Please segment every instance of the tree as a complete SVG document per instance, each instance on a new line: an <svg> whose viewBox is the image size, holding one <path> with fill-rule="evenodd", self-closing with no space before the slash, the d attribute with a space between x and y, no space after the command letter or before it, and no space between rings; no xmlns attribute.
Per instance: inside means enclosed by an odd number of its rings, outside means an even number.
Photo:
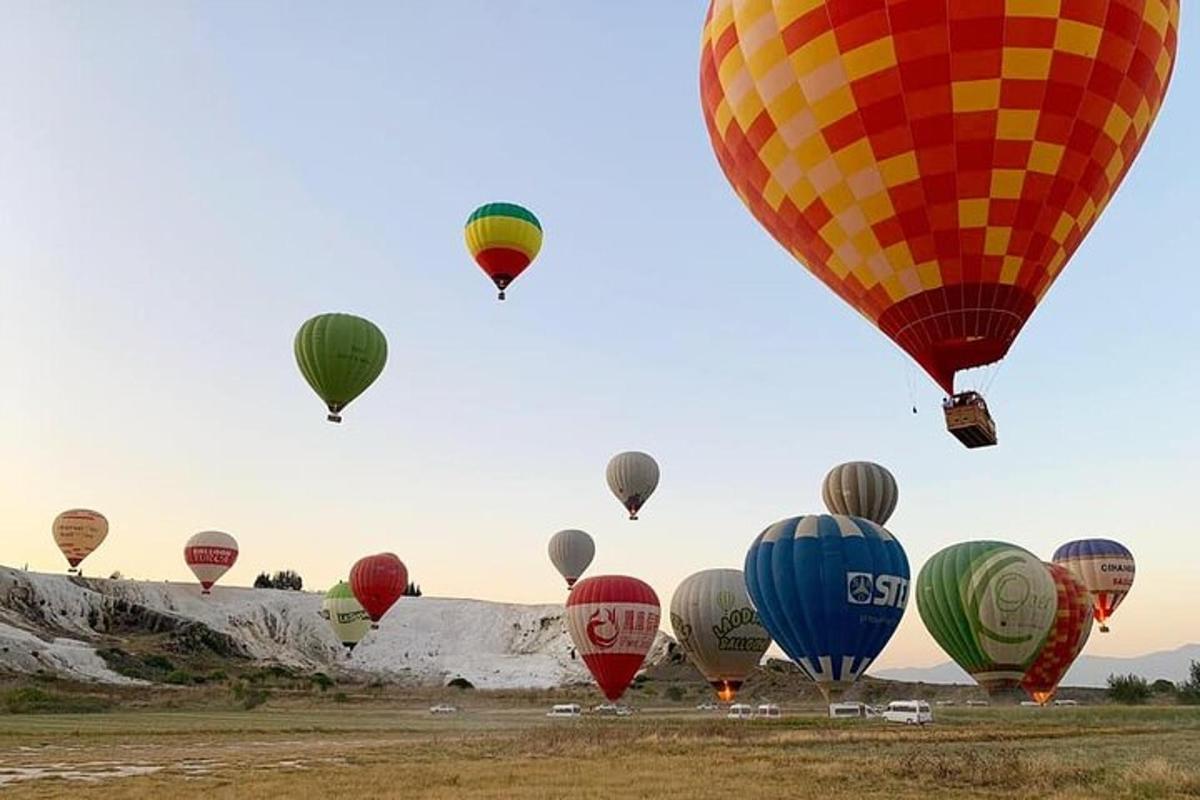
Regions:
<svg viewBox="0 0 1200 800"><path fill-rule="evenodd" d="M1200 705L1200 662L1195 661L1191 661L1189 669L1189 679L1180 684L1178 688L1178 696L1179 702L1191 705Z"/></svg>
<svg viewBox="0 0 1200 800"><path fill-rule="evenodd" d="M269 588L300 591L303 587L303 581L301 576L293 570L280 570L271 575L265 572L259 573L254 582L254 588Z"/></svg>
<svg viewBox="0 0 1200 800"><path fill-rule="evenodd" d="M254 588L273 588L271 578L269 574L264 572L258 574L253 584Z"/></svg>
<svg viewBox="0 0 1200 800"><path fill-rule="evenodd" d="M1168 680L1159 678L1151 684L1152 691L1156 694L1174 694L1177 690L1176 684Z"/></svg>
<svg viewBox="0 0 1200 800"><path fill-rule="evenodd" d="M402 596L411 597L418 597L422 596L420 586L410 581L406 586Z"/></svg>
<svg viewBox="0 0 1200 800"><path fill-rule="evenodd" d="M1110 675L1108 679L1108 694L1111 699L1119 703L1130 704L1144 704L1151 695L1151 689L1147 681L1142 677L1132 674L1126 675Z"/></svg>

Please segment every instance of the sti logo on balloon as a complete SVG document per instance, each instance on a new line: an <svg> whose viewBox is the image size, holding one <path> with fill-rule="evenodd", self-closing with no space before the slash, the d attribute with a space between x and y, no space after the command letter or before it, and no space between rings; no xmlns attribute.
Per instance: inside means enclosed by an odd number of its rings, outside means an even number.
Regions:
<svg viewBox="0 0 1200 800"><path fill-rule="evenodd" d="M869 605L902 608L906 605L909 580L891 575L883 575L875 576L871 573L859 572L847 572L847 602L853 605Z"/></svg>

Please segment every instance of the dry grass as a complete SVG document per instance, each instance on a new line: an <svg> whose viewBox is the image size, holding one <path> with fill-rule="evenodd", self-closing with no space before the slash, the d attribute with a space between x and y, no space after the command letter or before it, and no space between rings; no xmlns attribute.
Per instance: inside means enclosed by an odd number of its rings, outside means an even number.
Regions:
<svg viewBox="0 0 1200 800"><path fill-rule="evenodd" d="M58 764L92 763L93 774L112 767L94 762L116 762L158 771L140 776L107 778L96 782L47 778L9 783L4 797L143 798L269 798L313 796L468 798L732 797L741 800L782 797L857 798L959 797L1118 798L1200 797L1200 710L1092 708L1051 714L1012 709L939 712L939 724L920 731L869 722L835 723L814 716L748 724L675 712L646 712L633 719L547 720L523 704L507 708L491 703L455 717L433 719L425 711L367 707L348 709L272 709L249 712L192 712L1 718L0 771Z"/></svg>

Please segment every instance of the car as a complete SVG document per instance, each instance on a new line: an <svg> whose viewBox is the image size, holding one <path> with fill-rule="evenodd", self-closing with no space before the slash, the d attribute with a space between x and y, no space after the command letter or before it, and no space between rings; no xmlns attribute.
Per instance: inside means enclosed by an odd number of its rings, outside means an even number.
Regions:
<svg viewBox="0 0 1200 800"><path fill-rule="evenodd" d="M706 703L702 703L696 706L696 711L707 711L705 712L720 711L720 706L714 703L707 702Z"/></svg>
<svg viewBox="0 0 1200 800"><path fill-rule="evenodd" d="M969 707L982 707L990 705L989 701L985 700L967 700L965 704Z"/></svg>
<svg viewBox="0 0 1200 800"><path fill-rule="evenodd" d="M596 706L592 709L594 713L601 715L612 716L618 716L622 717L632 715L633 711L629 706L608 703Z"/></svg>
<svg viewBox="0 0 1200 800"><path fill-rule="evenodd" d="M755 710L754 715L754 719L776 719L781 718L782 714L778 705L771 703L760 704Z"/></svg>
<svg viewBox="0 0 1200 800"><path fill-rule="evenodd" d="M1041 707L1041 704L1031 700L1020 701L1020 706L1025 707Z"/></svg>
<svg viewBox="0 0 1200 800"><path fill-rule="evenodd" d="M1066 706L1071 707L1079 705L1078 701L1071 699L1058 699L1053 701L1053 706Z"/></svg>
<svg viewBox="0 0 1200 800"><path fill-rule="evenodd" d="M933 722L933 715L928 702L921 700L907 700L903 701L894 701L889 703L882 715L885 721L901 723L909 725L922 725Z"/></svg>
<svg viewBox="0 0 1200 800"><path fill-rule="evenodd" d="M934 704L939 707L944 707L955 706L956 702L953 700L939 700Z"/></svg>
<svg viewBox="0 0 1200 800"><path fill-rule="evenodd" d="M566 717L580 717L582 710L578 704L556 704L546 714L546 716L559 718Z"/></svg>
<svg viewBox="0 0 1200 800"><path fill-rule="evenodd" d="M736 703L730 706L726 717L730 719L752 719L754 708L748 704Z"/></svg>
<svg viewBox="0 0 1200 800"><path fill-rule="evenodd" d="M457 713L458 710L455 706L447 704L439 704L433 706L429 709L430 713L435 715L446 714L452 714Z"/></svg>
<svg viewBox="0 0 1200 800"><path fill-rule="evenodd" d="M828 710L830 719L864 718L875 714L874 710L866 704L854 702L830 703Z"/></svg>

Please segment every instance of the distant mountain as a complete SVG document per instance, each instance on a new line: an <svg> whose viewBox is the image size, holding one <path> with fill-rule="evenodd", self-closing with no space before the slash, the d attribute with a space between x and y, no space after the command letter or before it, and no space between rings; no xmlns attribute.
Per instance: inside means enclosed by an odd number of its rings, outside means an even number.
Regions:
<svg viewBox="0 0 1200 800"><path fill-rule="evenodd" d="M1063 681L1063 686L1088 687L1106 687L1108 676L1114 674L1136 674L1151 681L1161 678L1180 683L1188 678L1190 662L1200 662L1200 644L1188 644L1173 650L1160 651L1133 657L1110 657L1083 655L1076 662ZM972 684L972 680L956 663L946 662L926 668L901 668L872 671L872 676L898 681L943 684Z"/></svg>

